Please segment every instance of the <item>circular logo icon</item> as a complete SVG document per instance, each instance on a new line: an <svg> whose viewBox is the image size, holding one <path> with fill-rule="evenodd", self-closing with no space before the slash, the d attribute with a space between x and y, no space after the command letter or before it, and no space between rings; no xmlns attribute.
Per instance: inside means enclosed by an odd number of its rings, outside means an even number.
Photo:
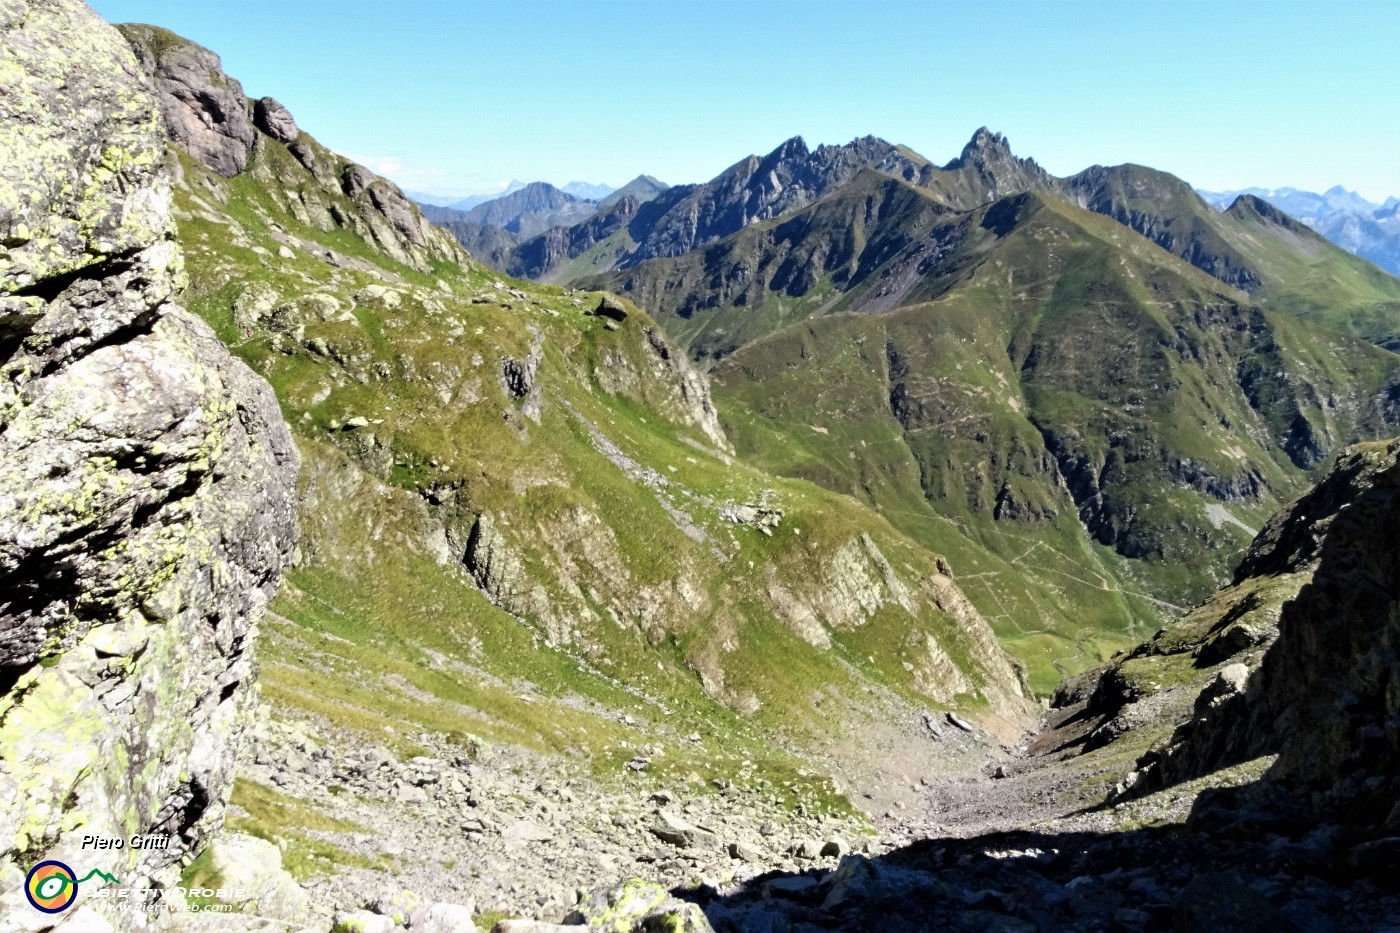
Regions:
<svg viewBox="0 0 1400 933"><path fill-rule="evenodd" d="M42 861L33 867L27 875L25 891L29 903L38 910L47 913L59 913L71 906L77 897L78 885L75 874L70 867L60 861Z"/></svg>

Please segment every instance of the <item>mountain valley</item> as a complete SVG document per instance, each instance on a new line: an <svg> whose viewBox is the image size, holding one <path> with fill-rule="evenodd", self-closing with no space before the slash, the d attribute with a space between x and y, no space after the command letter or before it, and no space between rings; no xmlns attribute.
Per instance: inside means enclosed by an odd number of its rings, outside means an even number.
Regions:
<svg viewBox="0 0 1400 933"><path fill-rule="evenodd" d="M811 149L798 137L703 184L669 186L646 174L620 189L532 184L467 208L418 205L395 184L321 144L273 97L250 98L214 52L156 25L109 26L77 0L0 3L0 665L0 931L305 930L368 933L623 931L1386 929L1400 908L1394 873L1400 818L1397 500L1400 414L1400 282L1249 193L1217 211L1174 176L1130 164L1055 178L984 128L945 166L875 137ZM114 885L72 877L73 906L36 911L31 869L42 862L88 871L90 836L164 835L170 849L104 852ZM151 912L100 891L154 891Z"/></svg>

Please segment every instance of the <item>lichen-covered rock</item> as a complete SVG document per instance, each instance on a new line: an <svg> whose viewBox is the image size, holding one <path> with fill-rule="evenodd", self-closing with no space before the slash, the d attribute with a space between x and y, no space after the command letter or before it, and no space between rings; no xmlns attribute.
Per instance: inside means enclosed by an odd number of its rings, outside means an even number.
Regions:
<svg viewBox="0 0 1400 933"><path fill-rule="evenodd" d="M413 913L420 907L420 897L414 892L404 890L378 898L372 906L375 913L388 917L397 925L405 924Z"/></svg>
<svg viewBox="0 0 1400 933"><path fill-rule="evenodd" d="M231 178L244 170L255 136L241 84L223 73L219 57L212 52L159 27L135 24L120 26L145 71L153 76L161 113L173 141L220 175Z"/></svg>
<svg viewBox="0 0 1400 933"><path fill-rule="evenodd" d="M253 625L278 584L296 538L294 502L298 457L269 386L229 355L208 327L169 302L182 280L182 260L169 226L169 182L162 174L164 135L156 104L126 43L83 4L69 0L0 4L0 134L0 194L9 251L0 272L0 706L0 930L38 929L45 921L24 905L23 871L46 857L83 865L82 835L169 834L169 848L112 851L101 866L130 885L174 883L181 865L222 817L254 676ZM128 930L148 916L94 900L89 906Z"/></svg>
<svg viewBox="0 0 1400 933"><path fill-rule="evenodd" d="M223 890L246 892L242 899L227 899L237 911L291 924L305 923L311 910L308 894L282 866L281 852L275 845L262 839L235 833L219 835L210 845L211 864Z"/></svg>
<svg viewBox="0 0 1400 933"><path fill-rule="evenodd" d="M98 282L121 273L113 265L114 257L143 252L143 262L161 269L173 262L174 248L165 237L170 187L158 181L155 169L163 154L159 116L149 107L126 46L90 33L91 14L80 5L31 4L17 0L0 0L0 85L7 89L0 96L0 267L0 347L9 348L44 311L49 343L101 341L151 304L169 296L171 276L156 276L142 287L128 276L133 298L125 314L86 315L81 306L71 307L61 320L43 306L61 278L95 266L103 266Z"/></svg>
<svg viewBox="0 0 1400 933"><path fill-rule="evenodd" d="M388 917L364 910L339 915L332 926L332 933L389 933L395 926L394 921Z"/></svg>
<svg viewBox="0 0 1400 933"><path fill-rule="evenodd" d="M594 933L645 933L649 931L664 931L668 933L713 933L713 929L702 910L697 905L676 899L663 887L634 877L618 886L597 890L569 918L570 923L583 924Z"/></svg>

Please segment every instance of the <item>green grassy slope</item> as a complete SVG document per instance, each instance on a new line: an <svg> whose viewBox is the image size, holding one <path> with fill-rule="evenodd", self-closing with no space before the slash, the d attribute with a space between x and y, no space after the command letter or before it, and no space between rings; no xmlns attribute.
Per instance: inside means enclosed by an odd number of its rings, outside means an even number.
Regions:
<svg viewBox="0 0 1400 933"><path fill-rule="evenodd" d="M1033 683L1046 684L1101 647L1120 647L1165 614L1195 602L1222 582L1263 518L1302 487L1321 454L1363 432L1387 430L1395 412L1379 401L1400 377L1400 358L1363 342L1242 304L1216 281L1110 220L1040 195L994 205L962 225L932 271L955 270L956 283L907 281L919 241L866 275L838 304L860 308L899 288L908 302L882 315L831 313L743 347L715 367L716 397L739 451L776 471L802 476L873 502L891 521L950 556L963 585L1006 642L1031 664Z"/></svg>
<svg viewBox="0 0 1400 933"><path fill-rule="evenodd" d="M276 704L411 745L414 731L470 735L581 757L606 774L636 753L621 744L623 714L662 720L676 741L662 770L706 774L739 755L785 778L831 736L857 733L879 704L959 709L1012 736L1028 711L1014 669L976 613L962 606L934 551L849 497L734 460L706 422L704 388L645 314L634 308L615 330L588 314L599 296L505 280L462 257L422 272L397 263L345 229L321 229L295 217L291 205L318 198L343 214L356 208L340 192L322 186L282 147L260 138L247 174L223 181L182 155L177 205L191 283L185 302L274 387L304 455L302 560L274 608L261 683ZM783 510L771 535L727 517L743 502ZM530 372L528 390L509 385L507 360Z"/></svg>
<svg viewBox="0 0 1400 933"><path fill-rule="evenodd" d="M1252 196L1242 196L1225 212L1216 212L1180 178L1135 164L1107 168L1095 167L1063 181L1063 193L1077 204L1116 219L1230 285L1242 289L1263 306L1394 349L1400 345L1400 280L1342 249L1279 210Z"/></svg>

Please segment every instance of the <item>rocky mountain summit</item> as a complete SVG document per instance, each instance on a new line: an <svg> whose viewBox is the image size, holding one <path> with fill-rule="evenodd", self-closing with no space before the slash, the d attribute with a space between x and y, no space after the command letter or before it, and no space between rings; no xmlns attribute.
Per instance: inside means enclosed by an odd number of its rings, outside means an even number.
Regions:
<svg viewBox="0 0 1400 933"><path fill-rule="evenodd" d="M127 43L82 4L56 1L0 5L6 92L0 100L3 255L0 273L0 595L0 930L44 929L44 917L25 904L25 869L44 858L83 865L82 836L167 835L168 848L111 852L102 865L132 885L173 885L222 818L253 695L256 623L289 563L297 532L294 501L299 456L268 385L230 355L208 326L173 303L184 283L183 258L170 220L171 188L163 167L166 125ZM221 169L235 169L233 152L182 124L167 124Z"/></svg>

